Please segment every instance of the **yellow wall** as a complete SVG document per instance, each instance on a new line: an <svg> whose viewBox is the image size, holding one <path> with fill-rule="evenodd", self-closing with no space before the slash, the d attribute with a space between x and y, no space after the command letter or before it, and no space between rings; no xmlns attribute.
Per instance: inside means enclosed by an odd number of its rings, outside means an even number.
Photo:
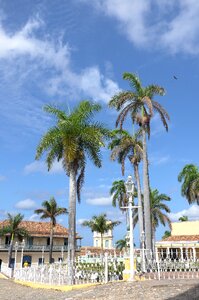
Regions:
<svg viewBox="0 0 199 300"><path fill-rule="evenodd" d="M186 221L184 222L173 222L172 225L172 230L171 234L172 236L181 235L199 235L199 221Z"/></svg>

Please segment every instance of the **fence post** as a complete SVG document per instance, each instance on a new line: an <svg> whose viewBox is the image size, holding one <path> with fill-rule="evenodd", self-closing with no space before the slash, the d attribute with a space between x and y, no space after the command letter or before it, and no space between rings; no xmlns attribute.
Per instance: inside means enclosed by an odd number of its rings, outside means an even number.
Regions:
<svg viewBox="0 0 199 300"><path fill-rule="evenodd" d="M108 253L105 253L105 267L104 265L105 269L104 268L105 275L105 283L108 283Z"/></svg>
<svg viewBox="0 0 199 300"><path fill-rule="evenodd" d="M160 270L159 261L158 252L157 248L155 249L156 255L156 260L158 272L158 280L160 280Z"/></svg>

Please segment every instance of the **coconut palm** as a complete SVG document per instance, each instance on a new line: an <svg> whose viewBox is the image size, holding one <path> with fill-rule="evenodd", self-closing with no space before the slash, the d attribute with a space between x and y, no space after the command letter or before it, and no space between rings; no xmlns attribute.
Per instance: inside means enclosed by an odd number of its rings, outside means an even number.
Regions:
<svg viewBox="0 0 199 300"><path fill-rule="evenodd" d="M124 121L129 113L131 117L134 124L135 121L140 127L142 131L143 157L143 176L144 198L145 231L146 231L146 249L152 249L151 217L150 212L150 196L149 183L148 160L146 138L146 134L150 135L150 121L156 111L160 116L161 120L167 131L168 129L167 119L169 121L169 116L165 109L157 102L153 100L154 96L157 95L163 96L165 92L163 88L157 85L150 85L143 87L140 79L135 74L127 73L123 73L123 79L128 80L133 90L123 91L113 97L109 103L109 106L115 108L119 111L119 115L116 121L116 126L120 126L122 129Z"/></svg>
<svg viewBox="0 0 199 300"><path fill-rule="evenodd" d="M80 202L80 192L84 181L84 177L87 159L89 158L97 167L101 167L101 154L100 149L104 144L105 139L109 136L109 131L102 125L98 122L93 121L94 114L101 109L100 105L91 103L88 101L83 101L69 114L50 105L45 106L45 111L55 116L57 121L55 126L49 129L47 133L42 138L37 148L36 159L41 159L42 154L46 153L46 162L49 170L52 168L54 161L61 161L64 169L69 178L69 224L68 251L69 277L72 283L74 283L74 268L76 241L76 197Z"/></svg>
<svg viewBox="0 0 199 300"><path fill-rule="evenodd" d="M153 250L154 252L155 244L155 234L157 227L161 224L165 227L167 223L168 224L170 228L171 225L171 221L168 215L167 214L171 212L170 209L163 201L170 201L171 199L170 197L165 194L160 194L158 190L157 189L151 190L150 188L150 202L151 212L152 226L151 230L152 232ZM134 216L134 222L137 223L138 221L138 215L135 211Z"/></svg>
<svg viewBox="0 0 199 300"><path fill-rule="evenodd" d="M182 196L186 198L187 199L189 204L196 202L198 205L199 203L199 171L198 167L192 164L187 164L182 170L178 176L178 181L181 182L182 182L181 192Z"/></svg>
<svg viewBox="0 0 199 300"><path fill-rule="evenodd" d="M39 214L41 219L50 219L51 226L50 229L50 239L49 258L49 263L52 263L52 258L53 244L53 240L54 228L56 225L56 217L60 215L65 214L67 213L67 209L62 207L59 207L54 197L51 197L49 201L46 201L48 200L42 202L42 208L37 209L33 212L35 212L35 214Z"/></svg>
<svg viewBox="0 0 199 300"><path fill-rule="evenodd" d="M25 228L21 226L21 222L22 222L24 217L22 214L12 215L9 212L8 214L8 218L5 223L5 227L4 225L3 228L0 229L0 236L9 235L10 237L10 242L8 256L8 267L11 267L12 257L12 253L14 244L14 239L17 238L20 240L18 241L22 241L23 238L28 236L28 232Z"/></svg>
<svg viewBox="0 0 199 300"><path fill-rule="evenodd" d="M108 219L106 214L101 214L97 216L96 215L92 217L93 218L89 221L84 221L82 224L82 225L90 228L93 233L94 231L100 233L101 239L101 248L103 253L103 236L108 230L112 230L115 226L117 226L122 222L116 221L111 221Z"/></svg>
<svg viewBox="0 0 199 300"><path fill-rule="evenodd" d="M126 131L124 130L114 130L112 133L112 140L110 144L109 143L109 147L112 151L111 155L111 159L115 160L116 159L121 165L122 171L122 175L124 175L125 167L125 161L127 157L133 166L135 178L136 178L137 188L138 205L139 225L140 236L143 231L144 227L143 226L143 218L142 197L139 172L139 164L141 160L142 156L142 144L140 140L139 141L140 132L138 132L132 136Z"/></svg>
<svg viewBox="0 0 199 300"><path fill-rule="evenodd" d="M188 216L183 216L178 219L178 220L182 222L188 221Z"/></svg>

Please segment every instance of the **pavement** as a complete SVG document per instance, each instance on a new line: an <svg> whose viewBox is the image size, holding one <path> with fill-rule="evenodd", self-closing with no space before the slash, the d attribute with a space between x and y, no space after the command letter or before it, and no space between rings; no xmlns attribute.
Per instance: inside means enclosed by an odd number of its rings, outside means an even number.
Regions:
<svg viewBox="0 0 199 300"><path fill-rule="evenodd" d="M122 282L120 281L106 284L87 287L69 291L68 292L64 291L57 290L28 287L15 282L13 280L0 278L0 300L58 300L88 300L92 299L107 300L155 300L153 299L161 300L199 300L199 279L173 280L163 280L159 281L155 280L151 280L136 282Z"/></svg>

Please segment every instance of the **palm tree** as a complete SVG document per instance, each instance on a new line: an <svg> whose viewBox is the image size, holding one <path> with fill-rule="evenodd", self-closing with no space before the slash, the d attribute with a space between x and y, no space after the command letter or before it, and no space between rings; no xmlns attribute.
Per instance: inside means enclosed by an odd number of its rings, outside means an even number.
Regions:
<svg viewBox="0 0 199 300"><path fill-rule="evenodd" d="M167 238L171 236L171 231L166 230L164 233L164 235L162 236L162 240L163 239Z"/></svg>
<svg viewBox="0 0 199 300"><path fill-rule="evenodd" d="M134 124L135 121L140 127L142 131L143 157L143 176L144 198L144 215L146 239L146 249L152 249L152 237L151 226L150 203L149 175L148 168L148 160L146 138L146 134L150 135L150 121L154 114L154 111L158 113L166 130L168 130L167 120L169 120L169 116L165 109L157 102L153 100L154 96L157 95L163 96L165 92L163 88L157 85L150 85L143 87L140 79L135 74L127 73L123 73L123 79L130 81L130 84L133 89L132 91L125 91L121 92L113 97L109 103L109 106L115 108L119 111L119 115L116 121L116 126L120 125L120 128L123 128L123 123L129 113L131 117Z"/></svg>
<svg viewBox="0 0 199 300"><path fill-rule="evenodd" d="M22 214L12 215L9 212L8 214L8 218L6 221L6 225L1 228L0 232L0 236L6 235L10 235L10 243L8 255L8 267L11 267L12 259L12 254L14 243L14 239L17 237L21 242L23 238L28 236L28 232L25 227L20 226L22 221L23 221L24 216Z"/></svg>
<svg viewBox="0 0 199 300"><path fill-rule="evenodd" d="M159 192L157 189L153 190L150 189L150 201L151 213L152 225L151 232L152 230L152 234L153 252L155 248L155 234L157 227L161 224L165 227L167 223L168 224L170 228L171 224L171 221L167 214L171 212L170 209L163 201L170 201L171 199L170 197L165 194L159 194ZM138 215L135 211L134 216L134 223L136 224L138 221Z"/></svg>
<svg viewBox="0 0 199 300"><path fill-rule="evenodd" d="M110 144L109 143L109 147L112 151L111 157L114 161L116 158L121 165L122 169L122 175L124 175L125 167L125 162L126 158L128 158L134 168L134 172L136 180L137 186L138 207L139 224L140 238L144 228L143 225L144 224L143 219L142 196L140 181L139 170L139 164L141 160L143 151L142 148L142 144L140 140L139 141L140 132L138 132L132 136L126 131L124 130L114 130L112 133L112 140ZM141 237L140 240L141 242Z"/></svg>
<svg viewBox="0 0 199 300"><path fill-rule="evenodd" d="M178 181L181 182L182 182L181 193L183 197L187 198L189 204L191 204L195 202L198 204L199 204L199 171L198 167L192 164L187 164L183 169L178 176Z"/></svg>
<svg viewBox="0 0 199 300"><path fill-rule="evenodd" d="M127 196L125 184L124 180L117 180L112 183L112 186L110 190L110 193L112 197L112 206L115 207L116 207L118 203L118 206L122 211L124 210L120 207L127 206L128 202L128 198Z"/></svg>
<svg viewBox="0 0 199 300"><path fill-rule="evenodd" d="M179 218L179 221L183 222L188 221L188 216L183 216Z"/></svg>
<svg viewBox="0 0 199 300"><path fill-rule="evenodd" d="M115 245L116 243L116 249L119 249L121 252L124 248L125 250L129 247L128 244L127 239L125 238L123 239L121 239L117 241L116 241Z"/></svg>
<svg viewBox="0 0 199 300"><path fill-rule="evenodd" d="M80 194L81 188L84 182L84 178L86 163L88 158L93 162L96 167L101 167L101 154L100 149L104 144L105 139L109 136L109 131L102 125L98 122L93 121L94 114L101 109L100 105L91 103L88 101L83 101L69 114L50 105L45 106L44 110L55 116L57 121L55 126L49 129L47 133L42 138L37 148L36 159L41 159L42 154L46 153L46 161L49 171L52 167L54 161L62 161L63 167L66 173L69 177L69 218L68 257L68 264L69 276L72 285L74 282L74 269L76 241L76 197L80 203Z"/></svg>
<svg viewBox="0 0 199 300"><path fill-rule="evenodd" d="M100 233L101 239L101 248L103 253L103 236L108 230L112 230L115 226L119 225L122 222L116 221L112 221L108 220L106 214L101 214L97 216L93 216L91 220L89 221L84 221L82 224L82 225L90 228L93 233L94 231Z"/></svg>
<svg viewBox="0 0 199 300"><path fill-rule="evenodd" d="M51 226L50 231L50 241L49 258L49 263L52 263L52 258L53 244L53 240L54 228L56 225L56 217L60 215L65 214L67 213L67 209L62 207L58 207L57 203L54 197L51 197L49 201L43 201L42 204L42 208L38 209L37 208L34 212L37 214L41 215L40 218L43 219L50 219Z"/></svg>

